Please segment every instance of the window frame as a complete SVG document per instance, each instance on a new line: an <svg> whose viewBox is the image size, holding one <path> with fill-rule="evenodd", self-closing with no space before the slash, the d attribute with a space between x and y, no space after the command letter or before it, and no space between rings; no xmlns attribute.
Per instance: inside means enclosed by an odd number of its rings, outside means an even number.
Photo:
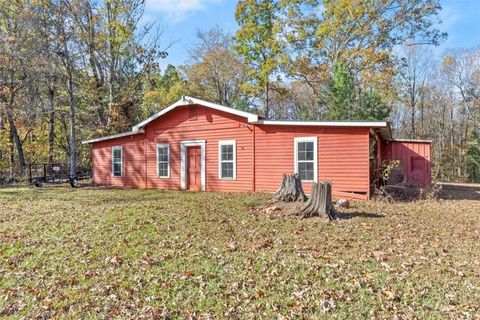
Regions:
<svg viewBox="0 0 480 320"><path fill-rule="evenodd" d="M317 136L314 136L310 137L295 137L294 140L294 172L299 175L298 166L299 161L307 163L313 162L314 170L314 179L312 180L302 180L302 182L318 182L318 150L317 146L318 142L318 138ZM298 160L298 143L302 143L300 142L313 142L314 147L313 148L314 157L313 160Z"/></svg>
<svg viewBox="0 0 480 320"><path fill-rule="evenodd" d="M171 159L170 154L170 144L168 143L163 143L161 144L157 144L156 147L156 161L157 173L157 177L160 178L166 179L170 178ZM159 148L167 148L168 161L167 164L168 164L167 169L167 175L165 176L161 176L160 173L159 153L159 152Z"/></svg>
<svg viewBox="0 0 480 320"><path fill-rule="evenodd" d="M123 171L124 166L123 163L124 161L123 146L113 146L112 149L112 168L111 166L112 172L112 177L115 178L123 178L124 174L124 169ZM114 164L115 166L115 158L114 154L116 150L120 150L120 175L115 175Z"/></svg>
<svg viewBox="0 0 480 320"><path fill-rule="evenodd" d="M221 180L227 180L231 181L236 180L236 140L220 140L218 143L218 178ZM224 145L232 145L233 147L233 160L222 160L222 146L226 146ZM222 163L233 163L233 177L223 177L222 174Z"/></svg>

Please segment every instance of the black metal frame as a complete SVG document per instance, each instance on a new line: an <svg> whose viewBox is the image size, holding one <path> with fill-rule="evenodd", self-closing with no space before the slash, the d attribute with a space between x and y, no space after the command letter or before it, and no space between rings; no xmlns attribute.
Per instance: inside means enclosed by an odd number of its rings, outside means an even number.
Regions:
<svg viewBox="0 0 480 320"><path fill-rule="evenodd" d="M91 179L91 169L88 167L81 167L77 168L76 176L72 177L70 175L70 170L68 165L59 163L30 163L29 166L29 182L34 184L49 183L56 184L63 183L69 183L73 186L76 182L76 180ZM58 168L58 171L53 169Z"/></svg>

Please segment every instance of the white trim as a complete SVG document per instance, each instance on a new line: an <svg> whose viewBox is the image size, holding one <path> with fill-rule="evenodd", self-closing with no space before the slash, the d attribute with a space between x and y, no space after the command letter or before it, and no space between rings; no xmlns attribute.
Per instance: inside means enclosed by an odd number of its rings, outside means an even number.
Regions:
<svg viewBox="0 0 480 320"><path fill-rule="evenodd" d="M191 97L185 96L178 101L143 121L134 126L132 129L133 132L137 132L146 125L156 119L178 107L181 106L197 104L213 109L221 111L243 117L247 118L248 122L250 123L258 121L258 115L251 113L238 110L228 107L224 106L214 103Z"/></svg>
<svg viewBox="0 0 480 320"><path fill-rule="evenodd" d="M114 139L117 138L130 136L138 134L143 133L143 130L139 130L141 131L131 132L126 132L113 135L105 136L91 139L82 141L82 144L89 144L106 140Z"/></svg>
<svg viewBox="0 0 480 320"><path fill-rule="evenodd" d="M218 143L218 178L221 180L228 180L233 181L231 180L236 180L236 140L220 140ZM233 176L232 178L226 177L222 177L222 156L221 147L224 145L233 145L233 160L227 162L233 162Z"/></svg>
<svg viewBox="0 0 480 320"><path fill-rule="evenodd" d="M112 168L111 166L112 172L112 177L115 178L122 178L123 176L123 163L124 159L123 152L123 146L113 146L111 150L112 154ZM121 160L120 164L121 164L120 176L118 176L114 175L114 151L116 150L120 150L121 154Z"/></svg>
<svg viewBox="0 0 480 320"><path fill-rule="evenodd" d="M192 146L201 146L201 191L206 191L206 162L205 164L206 155L205 140L193 140L191 141L184 141L180 142L181 152L181 166L180 170L181 182L181 189L186 191L186 182L187 178L186 169L187 171L186 162L186 148Z"/></svg>
<svg viewBox="0 0 480 320"><path fill-rule="evenodd" d="M253 123L253 124L264 125L280 125L303 126L314 126L347 127L365 127L378 128L387 127L388 123L385 121L300 121L278 120L260 120Z"/></svg>
<svg viewBox="0 0 480 320"><path fill-rule="evenodd" d="M317 135L312 137L295 137L294 140L294 172L298 174L298 143L301 142L313 142L314 144L314 160L313 158L314 166L314 180L304 180L301 182L317 182L318 180L318 149L317 145L318 143L318 139Z"/></svg>
<svg viewBox="0 0 480 320"><path fill-rule="evenodd" d="M392 139L387 141L398 142L404 142L409 143L407 142L418 143L432 143L432 140L416 139Z"/></svg>
<svg viewBox="0 0 480 320"><path fill-rule="evenodd" d="M166 143L161 143L163 144L157 144L156 149L156 157L157 177L160 178L166 178L164 179L170 178L170 168L171 164L170 153L170 144ZM159 157L159 156L158 152L159 148L167 148L168 161L167 174L166 176L160 176Z"/></svg>

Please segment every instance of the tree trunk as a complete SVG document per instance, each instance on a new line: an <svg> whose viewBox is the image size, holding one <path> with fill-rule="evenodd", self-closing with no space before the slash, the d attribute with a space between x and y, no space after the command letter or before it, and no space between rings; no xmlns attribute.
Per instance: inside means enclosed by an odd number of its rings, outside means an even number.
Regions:
<svg viewBox="0 0 480 320"><path fill-rule="evenodd" d="M17 150L18 160L20 168L20 175L23 175L25 171L26 165L24 153L22 140L20 138L18 134L18 132L11 114L8 114L8 119L10 130L10 134L11 152L13 152L13 143L15 143L15 146ZM12 159L12 156L10 161L14 161L14 156ZM12 167L14 166L12 162Z"/></svg>
<svg viewBox="0 0 480 320"><path fill-rule="evenodd" d="M281 185L274 197L276 200L281 201L289 202L298 201L306 201L307 199L302 187L301 180L298 174L290 175L284 174L283 176Z"/></svg>
<svg viewBox="0 0 480 320"><path fill-rule="evenodd" d="M69 140L69 145L70 167L70 178L76 177L76 154L75 131L76 126L75 121L75 107L73 89L74 91L73 85L72 72L70 69L69 73L68 80L69 108L69 119L70 123Z"/></svg>
<svg viewBox="0 0 480 320"><path fill-rule="evenodd" d="M270 108L269 107L269 82L267 79L267 82L265 84L265 96L264 100L265 112L265 118L268 119L269 119Z"/></svg>
<svg viewBox="0 0 480 320"><path fill-rule="evenodd" d="M324 182L313 183L312 190L310 198L302 209L297 213L303 218L318 216L322 216L327 217L331 220L335 220L337 216L332 200L331 181Z"/></svg>
<svg viewBox="0 0 480 320"><path fill-rule="evenodd" d="M49 149L49 163L53 163L54 159L54 150L55 128L55 107L54 100L55 92L53 87L49 87L48 91L49 95L49 125L48 123L49 131L48 139Z"/></svg>
<svg viewBox="0 0 480 320"><path fill-rule="evenodd" d="M108 52L108 85L107 83L108 91L108 102L107 127L110 127L112 123L114 114L114 87L115 75L116 53L114 52L114 48L113 39L115 35L113 24L115 20L115 8L112 9L112 4L108 0L106 3L108 30L108 36L109 36L107 44Z"/></svg>
<svg viewBox="0 0 480 320"><path fill-rule="evenodd" d="M11 128L10 127L9 136L9 180L13 182L14 176L15 156L14 140Z"/></svg>

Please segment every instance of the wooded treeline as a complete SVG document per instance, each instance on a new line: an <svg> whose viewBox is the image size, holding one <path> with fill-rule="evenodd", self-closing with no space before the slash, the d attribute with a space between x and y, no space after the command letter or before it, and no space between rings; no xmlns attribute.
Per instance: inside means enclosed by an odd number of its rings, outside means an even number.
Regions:
<svg viewBox="0 0 480 320"><path fill-rule="evenodd" d="M91 0L0 0L0 168L4 177L22 173L28 162L70 162L73 174L76 163L89 164L89 147L81 147L80 141L92 137L129 130L131 126L187 94L232 107L258 113L273 119L374 119L391 120L396 137L433 139L434 177L443 180L480 181L480 48L453 48L440 54L435 47L446 38L437 19L441 8L437 0L328 1L310 0L243 0L238 2L235 17L239 27L235 34L227 34L218 27L200 31L184 65L160 68L161 59L168 54L169 44L162 39L162 30L144 20L144 0L95 1Z"/></svg>

